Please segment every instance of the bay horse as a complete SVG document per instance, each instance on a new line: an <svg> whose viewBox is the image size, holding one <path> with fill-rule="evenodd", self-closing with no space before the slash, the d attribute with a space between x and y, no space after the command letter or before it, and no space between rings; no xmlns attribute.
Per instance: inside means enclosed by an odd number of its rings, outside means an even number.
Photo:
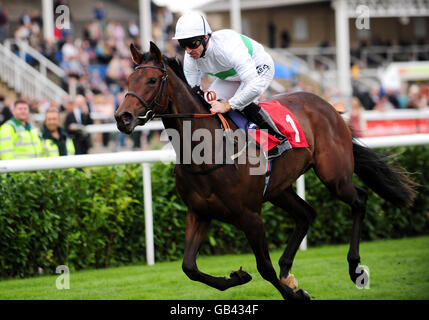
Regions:
<svg viewBox="0 0 429 320"><path fill-rule="evenodd" d="M354 184L352 178L354 173L371 189L397 207L404 208L411 205L416 195L415 185L406 172L390 165L378 153L357 143L353 138L351 129L336 110L327 101L307 91L288 94L280 94L272 97L290 110L301 125L309 146L289 150L280 157L273 159L271 181L264 195L265 175L249 175L250 163L222 166L205 163L175 164L175 176L177 189L187 208L185 246L182 269L190 279L201 282L220 290L244 284L251 280L251 276L244 270L233 271L229 277L215 277L199 271L196 261L200 246L204 240L212 218L229 223L243 231L256 258L257 268L263 278L273 284L285 300L306 300L310 298L307 292L301 289L297 290L295 281L289 273L297 251L316 215L316 211L293 191L292 184L297 178L311 168L331 193L351 207L353 222L349 252L347 256L350 278L355 283L358 276L357 267L360 262L359 245L362 222L365 214L368 191ZM177 59L163 56L157 46L151 41L149 52L142 53L131 44L130 48L132 60L137 66L128 79L128 93L115 113L118 130L130 135L137 125L143 125L154 117L161 117L166 129L174 129L179 133L181 142L186 143L182 116L190 118L189 114L208 113L208 104L191 89L186 81L181 63ZM295 226L288 240L286 248L279 261L280 273L278 277L270 259L261 213L262 203L268 201L288 212L294 220ZM213 133L220 128L220 121L215 117L195 119L191 117L192 131L203 127ZM226 114L231 129L238 129ZM174 150L178 153L184 150Z"/></svg>

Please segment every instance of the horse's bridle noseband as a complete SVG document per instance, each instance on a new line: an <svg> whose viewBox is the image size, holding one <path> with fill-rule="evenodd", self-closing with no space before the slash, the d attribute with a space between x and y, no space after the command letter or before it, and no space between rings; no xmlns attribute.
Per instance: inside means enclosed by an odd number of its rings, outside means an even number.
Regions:
<svg viewBox="0 0 429 320"><path fill-rule="evenodd" d="M129 95L133 96L138 99L141 104L148 110L144 116L139 116L138 119L142 119L145 123L150 120L156 116L156 108L161 107L167 107L160 104L158 100L162 97L163 92L166 86L168 79L167 71L165 67L164 62L162 67L151 65L140 65L135 67L135 71L139 69L148 68L152 68L160 70L163 73L161 78L161 82L158 88L158 90L151 102L147 103L142 97L135 92L129 90L125 95L125 97ZM153 104L155 106L152 108Z"/></svg>

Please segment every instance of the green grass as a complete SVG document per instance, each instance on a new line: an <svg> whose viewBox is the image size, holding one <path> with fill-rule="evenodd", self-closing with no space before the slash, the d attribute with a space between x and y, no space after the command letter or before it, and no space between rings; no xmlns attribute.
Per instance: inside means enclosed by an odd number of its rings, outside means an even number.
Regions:
<svg viewBox="0 0 429 320"><path fill-rule="evenodd" d="M153 266L137 265L105 269L70 272L70 290L56 290L56 275L43 276L35 278L6 280L0 281L0 299L100 299L183 300L250 299L260 300L267 299L281 299L280 295L272 285L261 278L257 271L254 256L250 254L238 255L214 256L201 256L196 260L201 271L218 276L227 276L232 270L236 270L241 266L252 275L253 280L245 285L229 289L222 292L200 283L189 280L181 269L181 261L157 263ZM349 279L346 257L349 245L335 245L310 248L306 251L298 251L292 271L299 282L299 287L305 289L316 300L341 299L392 299L396 300L411 299L429 299L429 236L404 239L367 242L362 243L360 252L362 263L370 268L370 289L358 289ZM278 273L277 262L282 252L281 250L270 251L273 263Z"/></svg>

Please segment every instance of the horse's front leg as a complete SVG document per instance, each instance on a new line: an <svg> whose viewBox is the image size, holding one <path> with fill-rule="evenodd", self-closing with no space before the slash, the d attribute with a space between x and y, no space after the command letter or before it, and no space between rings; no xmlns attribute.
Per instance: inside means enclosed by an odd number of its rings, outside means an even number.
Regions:
<svg viewBox="0 0 429 320"><path fill-rule="evenodd" d="M242 270L234 271L230 274L230 278L220 277L216 277L203 273L199 271L196 262L197 255L202 242L204 241L206 235L210 224L210 220L205 219L188 209L186 225L186 240L184 256L182 267L185 274L192 280L201 282L222 291L235 286L247 283L252 279L248 273Z"/></svg>
<svg viewBox="0 0 429 320"><path fill-rule="evenodd" d="M301 289L295 292L288 286L278 279L274 268L272 265L268 249L262 218L257 212L249 212L249 214L243 216L240 226L244 232L254 253L257 264L257 268L262 277L273 284L280 292L284 299L289 300L309 300L310 298L307 292Z"/></svg>
<svg viewBox="0 0 429 320"><path fill-rule="evenodd" d="M295 290L298 285L297 281L293 275L289 273L293 263L296 254L302 241L306 234L316 215L315 210L306 202L297 195L294 190L290 187L275 199L271 200L273 204L283 209L289 213L295 221L296 225L290 236L284 252L279 261L280 269L280 277L282 282Z"/></svg>

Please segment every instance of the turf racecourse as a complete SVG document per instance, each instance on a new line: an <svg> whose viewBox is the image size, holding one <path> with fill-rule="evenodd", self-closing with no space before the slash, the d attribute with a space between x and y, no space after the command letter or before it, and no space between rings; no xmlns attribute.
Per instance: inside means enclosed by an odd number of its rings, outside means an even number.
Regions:
<svg viewBox="0 0 429 320"><path fill-rule="evenodd" d="M77 271L70 273L70 290L57 290L56 285L57 275L41 276L36 278L4 280L0 281L0 300L30 300L34 299L87 300L116 299L137 300L278 300L282 297L271 284L262 279L257 271L254 256L250 254L219 256L200 256L197 261L200 270L218 276L228 276L231 271L237 269L241 266L252 275L253 280L245 285L229 289L222 292L200 283L189 280L181 270L181 261L158 263L151 267L143 264L105 269ZM370 269L369 289L358 289L349 279L346 257L349 245L335 245L310 248L306 251L298 251L292 271L299 282L299 287L305 289L314 300L350 299L357 300L414 300L429 299L429 236L393 240L384 240L362 243L360 252L363 264ZM282 252L281 250L274 250L270 252L273 263L278 273L277 262Z"/></svg>

